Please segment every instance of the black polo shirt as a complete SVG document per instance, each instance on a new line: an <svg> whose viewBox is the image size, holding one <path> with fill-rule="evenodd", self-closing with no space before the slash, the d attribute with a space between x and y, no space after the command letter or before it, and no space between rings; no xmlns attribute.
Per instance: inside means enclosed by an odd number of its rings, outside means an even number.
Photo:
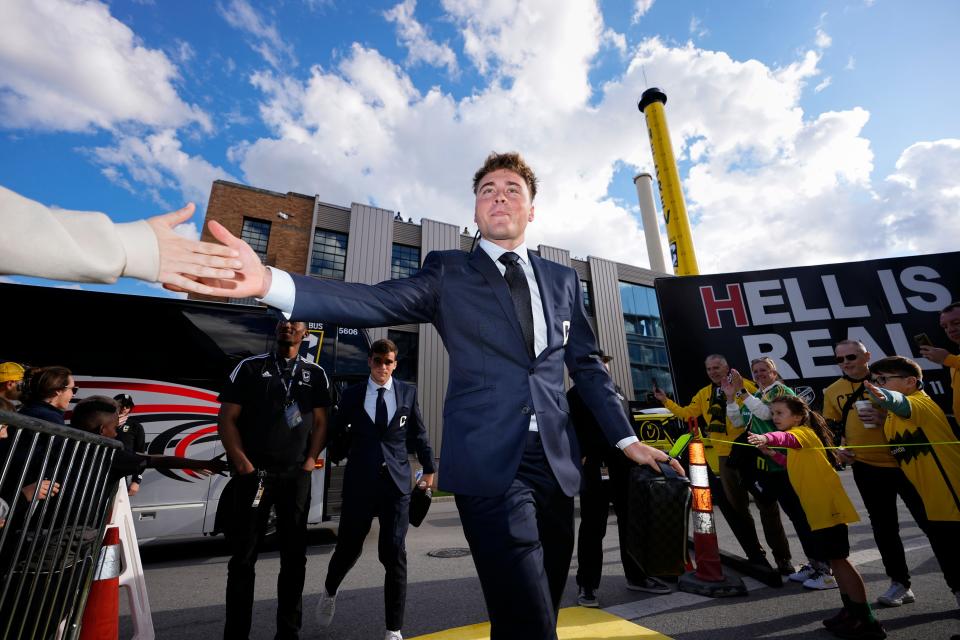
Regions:
<svg viewBox="0 0 960 640"><path fill-rule="evenodd" d="M306 457L308 437L312 429L313 408L330 407L329 381L323 368L301 357L288 361L271 352L247 358L239 363L231 374L219 396L219 401L237 404L242 407L237 424L245 454L254 466L259 469L278 472L302 465ZM288 427L286 408L290 401L296 402L303 420L297 427Z"/></svg>

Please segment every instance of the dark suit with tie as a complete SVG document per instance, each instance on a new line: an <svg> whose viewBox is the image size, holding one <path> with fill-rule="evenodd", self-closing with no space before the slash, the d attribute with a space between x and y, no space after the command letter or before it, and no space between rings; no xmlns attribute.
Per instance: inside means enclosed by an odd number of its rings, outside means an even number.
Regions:
<svg viewBox="0 0 960 640"><path fill-rule="evenodd" d="M441 335L450 358L450 373L445 405L439 488L455 493L466 536L473 552L491 618L491 638L555 638L556 611L569 568L573 544L573 501L580 484L579 451L564 390L563 376L565 364L611 444L634 435L614 390L612 380L596 355L596 340L584 310L578 274L572 269L529 254L546 324L546 346L532 358L506 280L483 248L470 253L459 251L430 252L415 276L371 285L325 281L293 275L297 292L292 317L369 327L431 322ZM531 415L535 413L538 432L531 431Z"/></svg>
<svg viewBox="0 0 960 640"><path fill-rule="evenodd" d="M364 405L368 384L375 385L372 380L349 387L343 392L334 421L333 429L350 429L351 440L344 477L343 500L336 547L331 558L325 584L328 593L335 594L345 576L357 561L374 517L378 518L380 526L378 549L379 558L385 569L385 621L387 630L401 630L403 622L406 588L406 565L405 538L409 524L409 508L412 483L408 452L416 453L425 473L434 473L433 453L420 412L415 386L392 378L387 393L394 393L396 411L388 418L384 402L382 419L377 413L372 420Z"/></svg>

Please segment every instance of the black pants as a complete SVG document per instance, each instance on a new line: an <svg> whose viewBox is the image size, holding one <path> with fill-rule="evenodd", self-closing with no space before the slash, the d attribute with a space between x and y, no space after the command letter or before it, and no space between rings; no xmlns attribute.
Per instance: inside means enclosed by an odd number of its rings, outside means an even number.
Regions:
<svg viewBox="0 0 960 640"><path fill-rule="evenodd" d="M748 491L741 481L739 472L727 464L728 457L724 456L719 458L720 483L715 484L711 481L711 492L714 500L750 561L761 561L765 559L766 553L759 541L754 520L749 507ZM789 563L791 559L790 549L780 516L780 510L776 502L765 504L757 502L757 506L766 540L777 563ZM722 490L722 496L718 496L718 489Z"/></svg>
<svg viewBox="0 0 960 640"><path fill-rule="evenodd" d="M378 547L379 559L385 570L384 595L386 629L400 632L404 619L407 579L407 566L405 540L409 524L410 494L402 494L387 472L382 466L379 476L371 486L371 491L360 493L347 486L341 513L337 543L329 565L325 586L328 593L335 594L347 574L361 556L364 541L370 529L374 517L378 517L380 528Z"/></svg>
<svg viewBox="0 0 960 640"><path fill-rule="evenodd" d="M244 639L249 637L254 596L255 566L258 555L258 544L263 534L271 505L275 508L277 519L277 532L280 551L280 570L277 582L277 590L276 639L283 640L298 638L302 619L302 594L305 576L306 556L306 527L311 495L311 474L298 469L288 473L264 478L264 493L259 506L255 509L251 506L259 483L256 474L234 477L231 482L237 483L233 496L233 512L230 528L225 533L233 554L229 562L226 595L226 620L224 631L224 640Z"/></svg>
<svg viewBox="0 0 960 640"><path fill-rule="evenodd" d="M456 500L466 538L470 547L481 583L491 624L491 640L555 640L558 608L568 574L574 545L573 498L564 494L549 468L538 433L530 431L516 477L503 495L488 497L457 495Z"/></svg>
<svg viewBox="0 0 960 640"><path fill-rule="evenodd" d="M878 467L856 461L852 466L854 478L868 512L877 548L881 555L885 570L890 579L909 587L911 583L903 546L899 532L899 519L897 509L897 496L902 499L919 527L927 536L948 585L952 591L960 591L960 547L956 544L960 534L960 522L940 521L928 521L922 499L914 486L899 467Z"/></svg>
<svg viewBox="0 0 960 640"><path fill-rule="evenodd" d="M610 502L614 505L620 542L620 555L626 579L629 583L642 584L647 575L626 550L627 528L628 523L627 504L629 461L619 450L611 449L606 457L609 474L608 486L604 486L600 469L604 460L599 456L589 455L584 463L580 499L580 523L577 544L578 567L576 581L579 586L596 590L599 586L602 573L603 554L602 541L606 534Z"/></svg>
<svg viewBox="0 0 960 640"><path fill-rule="evenodd" d="M775 500L791 521L796 532L802 548L808 560L827 561L827 557L814 538L808 521L799 498L789 481L788 473L784 471L765 472L756 479L763 487L763 497L757 498L758 503L764 500Z"/></svg>

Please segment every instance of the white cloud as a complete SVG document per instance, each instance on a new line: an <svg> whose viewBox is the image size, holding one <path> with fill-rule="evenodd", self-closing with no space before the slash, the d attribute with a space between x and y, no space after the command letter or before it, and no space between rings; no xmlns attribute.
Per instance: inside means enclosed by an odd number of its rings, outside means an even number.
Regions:
<svg viewBox="0 0 960 640"><path fill-rule="evenodd" d="M642 17L644 15L650 10L655 0L634 0L634 10L630 21L634 24L638 23Z"/></svg>
<svg viewBox="0 0 960 640"><path fill-rule="evenodd" d="M228 4L218 3L217 9L230 26L245 32L255 39L250 44L251 48L263 57L266 62L277 69L287 66L293 67L297 66L297 60L292 45L282 38L276 26L262 17L247 0L230 0Z"/></svg>
<svg viewBox="0 0 960 640"><path fill-rule="evenodd" d="M702 21L695 15L690 18L688 30L691 36L701 38L709 35L709 30L704 26Z"/></svg>
<svg viewBox="0 0 960 640"><path fill-rule="evenodd" d="M114 146L94 148L90 152L95 161L103 166L102 173L112 182L134 193L146 192L162 207L171 209L179 207L179 203L168 202L160 195L163 190L176 190L187 200L195 202L201 207L205 207L212 182L217 179L237 180L226 171L211 164L199 156L192 156L183 151L175 131L167 129L141 138L134 136L119 136ZM183 234L189 236L199 236L195 230L184 229Z"/></svg>
<svg viewBox="0 0 960 640"><path fill-rule="evenodd" d="M822 13L820 17L820 21L815 30L815 44L820 50L830 47L832 44L832 37L824 30L824 24L826 19L827 13Z"/></svg>
<svg viewBox="0 0 960 640"><path fill-rule="evenodd" d="M832 84L832 76L826 76L821 82L816 85L814 89L815 93L819 93L828 87Z"/></svg>
<svg viewBox="0 0 960 640"><path fill-rule="evenodd" d="M627 52L627 43L625 35L617 32L611 28L609 28L604 30L600 41L605 45L617 49L621 56L626 56Z"/></svg>
<svg viewBox="0 0 960 640"><path fill-rule="evenodd" d="M134 122L151 126L181 126L196 122L207 131L211 129L210 119L198 106L185 103L180 97L175 86L179 77L177 68L162 51L146 48L128 27L111 16L107 5L93 1L83 3L66 0L4 0L0 13L0 119L4 128L31 128L60 131L84 131L97 128L112 129L125 123Z"/></svg>
<svg viewBox="0 0 960 640"><path fill-rule="evenodd" d="M229 155L241 168L248 183L267 188L314 193L329 202L370 201L408 216L443 220L462 227L472 219L471 175L489 151L521 150L543 181L535 221L528 231L528 243L568 247L574 255L596 255L644 266L646 249L634 202L610 197L612 180L626 181L628 193L633 172L653 169L643 118L635 106L648 78L669 92L668 117L675 151L685 170L684 187L702 272L715 272L877 257L921 243L928 251L951 250L957 227L948 213L956 210L960 154L953 140L906 149L894 175L878 184L872 182L873 154L863 132L870 114L861 108L804 114L800 100L820 71L818 51L803 52L788 66L775 67L686 44L673 47L653 37L638 44L624 72L594 90L586 78L607 32L595 7L576 2L564 14L551 2L488 2L482 24L471 12L481 0L445 0L446 17L461 29L469 59L484 75L488 83L460 100L438 88L419 91L402 68L372 49L355 44L333 69L313 67L305 80L267 72L254 75L253 83L262 94L261 116L271 135L234 146ZM921 232L897 226L903 242L891 250L886 228L874 223L883 211L894 221L922 211L930 225ZM922 189L923 197L915 207L910 200Z"/></svg>
<svg viewBox="0 0 960 640"><path fill-rule="evenodd" d="M383 14L386 20L397 25L397 34L401 44L408 49L407 63L413 65L422 62L432 66L445 67L451 76L456 75L458 71L458 65L456 55L447 43L439 44L430 39L427 29L414 17L416 6L416 0L405 0Z"/></svg>
<svg viewBox="0 0 960 640"><path fill-rule="evenodd" d="M856 61L854 56L850 55L845 66L845 70L851 71L855 70L856 66Z"/></svg>

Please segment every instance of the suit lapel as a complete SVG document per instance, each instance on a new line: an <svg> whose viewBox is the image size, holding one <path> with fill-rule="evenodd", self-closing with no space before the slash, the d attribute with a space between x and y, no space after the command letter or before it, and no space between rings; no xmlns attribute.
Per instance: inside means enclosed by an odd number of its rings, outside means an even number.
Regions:
<svg viewBox="0 0 960 640"><path fill-rule="evenodd" d="M551 346L557 341L556 328L552 318L555 307L555 292L547 276L544 260L528 251L528 255L537 281L547 332L546 348L539 354L538 358L547 356L551 350Z"/></svg>
<svg viewBox="0 0 960 640"><path fill-rule="evenodd" d="M507 283L490 257L482 248L477 247L471 255L469 261L470 265L482 274L489 285L503 312L509 320L514 329L516 337L522 344L526 345L517 317Z"/></svg>
<svg viewBox="0 0 960 640"><path fill-rule="evenodd" d="M393 417L388 426L388 430L392 430L398 428L401 417L402 410L406 405L406 401L407 389L405 384L395 379L393 381L393 390L395 395L396 405L396 410Z"/></svg>

